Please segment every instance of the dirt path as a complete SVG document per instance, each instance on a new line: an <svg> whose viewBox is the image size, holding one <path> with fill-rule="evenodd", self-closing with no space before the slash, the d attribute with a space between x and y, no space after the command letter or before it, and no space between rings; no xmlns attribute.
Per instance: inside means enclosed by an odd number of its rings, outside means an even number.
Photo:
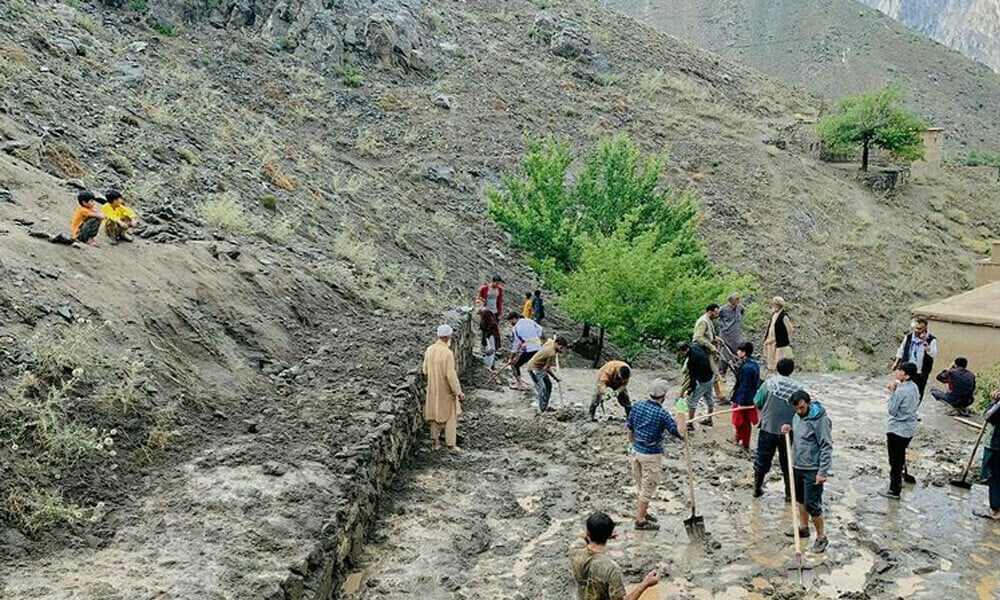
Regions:
<svg viewBox="0 0 1000 600"><path fill-rule="evenodd" d="M622 524L610 552L633 582L652 567L667 575L660 587L663 598L934 598L955 597L989 600L997 598L1000 566L1000 527L971 516L972 509L984 503L985 489L977 485L970 494L947 486L972 446L972 431L941 415L931 401L922 406L922 427L912 446L909 469L920 481L906 489L901 503L875 495L887 479L881 382L833 375L803 375L805 386L826 404L835 425L835 472L825 496L831 545L825 555L806 555L809 570L800 589L787 569L793 557L792 541L781 533L791 528L777 468L762 500L751 499L751 459L725 441L732 432L728 422L697 431L692 438L698 480L697 497L713 542L702 546L689 543L681 522L688 511L679 443L667 444L666 480L652 508L662 517L659 532L635 532L630 525L636 495L629 476L621 410L616 407L602 423L586 422L582 407L596 376L593 370L567 370L563 405L556 419L536 418L528 397L507 389L480 390L468 402L460 427L466 451L460 458L422 448L390 490L364 555L360 598L568 598L574 595L565 550L590 510L605 510ZM641 373L632 388L644 392L651 374Z"/></svg>

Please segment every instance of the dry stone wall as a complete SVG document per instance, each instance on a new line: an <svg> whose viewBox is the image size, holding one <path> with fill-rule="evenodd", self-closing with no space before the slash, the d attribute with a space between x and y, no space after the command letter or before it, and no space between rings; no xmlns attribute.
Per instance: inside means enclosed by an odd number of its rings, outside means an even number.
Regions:
<svg viewBox="0 0 1000 600"><path fill-rule="evenodd" d="M290 565L291 573L269 600L327 600L340 597L340 588L347 575L351 560L360 549L367 529L373 520L379 498L388 483L397 472L418 439L424 436L423 408L426 384L418 362L396 389L392 397L383 401L379 407L380 423L361 442L337 455L338 459L345 461L347 474L338 505L329 507L332 514L323 531L323 537L302 564ZM474 362L473 351L475 340L471 323L471 314L467 312L452 312L443 317L456 331L452 344L460 377L469 372Z"/></svg>

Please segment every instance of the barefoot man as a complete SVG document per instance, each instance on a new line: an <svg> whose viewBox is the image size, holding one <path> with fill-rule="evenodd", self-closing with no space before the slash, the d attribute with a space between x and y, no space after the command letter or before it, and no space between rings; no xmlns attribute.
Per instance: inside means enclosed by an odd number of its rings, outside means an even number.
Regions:
<svg viewBox="0 0 1000 600"><path fill-rule="evenodd" d="M446 446L451 453L459 452L457 444L457 420L461 410L460 402L465 398L457 374L455 358L450 346L453 329L445 323L437 328L437 341L426 349L424 357L423 371L427 378L425 410L424 415L430 426L432 449L436 450L440 448L439 441L441 430L444 429Z"/></svg>

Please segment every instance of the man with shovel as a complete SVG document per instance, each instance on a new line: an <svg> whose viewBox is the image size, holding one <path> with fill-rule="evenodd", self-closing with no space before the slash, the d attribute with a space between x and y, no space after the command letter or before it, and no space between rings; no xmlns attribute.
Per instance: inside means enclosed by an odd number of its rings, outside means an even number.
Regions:
<svg viewBox="0 0 1000 600"><path fill-rule="evenodd" d="M832 423L824 407L818 402L813 402L806 390L798 390L791 395L791 403L795 411L795 416L791 425L782 425L781 434L793 436L792 451L794 493L799 513L798 523L806 525L798 530L798 537L808 538L810 534L808 524L810 516L818 534L810 551L816 553L824 553L828 545L822 508L823 500L823 487L832 468ZM794 537L794 529L787 534Z"/></svg>
<svg viewBox="0 0 1000 600"><path fill-rule="evenodd" d="M989 509L975 511L976 515L996 521L1000 521L1000 388L991 392L990 398L992 403L986 410L984 414L985 421L983 435L985 439L981 470L982 477L987 480L988 491Z"/></svg>
<svg viewBox="0 0 1000 600"><path fill-rule="evenodd" d="M783 426L791 423L795 413L790 402L793 393L802 389L801 385L791 377L795 367L793 359L785 357L777 362L777 375L768 379L758 389L754 398L754 403L760 411L760 425L754 462L754 488L753 495L756 499L762 496L764 481L771 467L776 451L779 455L779 464L782 473L786 501L791 501L790 482L785 445L781 438Z"/></svg>
<svg viewBox="0 0 1000 600"><path fill-rule="evenodd" d="M633 471L638 491L638 499L635 528L639 530L658 530L657 518L648 511L649 504L662 478L663 443L665 431L679 439L683 437L670 413L663 408L663 402L668 392L668 383L662 379L655 379L649 388L649 399L645 399L634 404L627 418L628 436L633 450L632 461Z"/></svg>

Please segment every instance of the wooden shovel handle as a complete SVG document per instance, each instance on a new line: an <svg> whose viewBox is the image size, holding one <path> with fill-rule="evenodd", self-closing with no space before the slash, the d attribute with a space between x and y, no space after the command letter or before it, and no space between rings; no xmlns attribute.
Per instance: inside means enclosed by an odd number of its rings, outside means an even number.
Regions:
<svg viewBox="0 0 1000 600"><path fill-rule="evenodd" d="M801 542L799 534L799 519L798 503L796 495L795 484L794 465L792 453L791 432L783 435L786 448L786 456L788 465L789 485L791 496L791 506L793 530L797 560L801 553Z"/></svg>
<svg viewBox="0 0 1000 600"><path fill-rule="evenodd" d="M691 419L691 422L699 421L740 411L748 410L754 407L750 406L743 406L736 408L732 409L728 409L707 414Z"/></svg>

